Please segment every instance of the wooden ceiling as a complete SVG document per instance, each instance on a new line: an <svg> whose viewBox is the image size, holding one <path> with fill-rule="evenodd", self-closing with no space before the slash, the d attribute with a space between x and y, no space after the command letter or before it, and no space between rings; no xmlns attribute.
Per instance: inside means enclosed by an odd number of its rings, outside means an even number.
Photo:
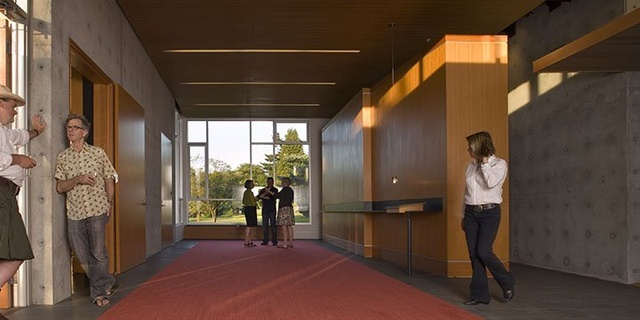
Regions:
<svg viewBox="0 0 640 320"><path fill-rule="evenodd" d="M396 67L418 54L426 51L445 34L497 34L545 1L542 0L271 0L117 0L158 70L174 96L183 114L189 118L332 118L361 88L372 86L391 72L392 64ZM164 51L177 49L234 49L359 50L359 53L171 53ZM209 84L189 85L184 82L268 82L268 84ZM289 82L328 82L336 84L313 85L293 84Z"/></svg>

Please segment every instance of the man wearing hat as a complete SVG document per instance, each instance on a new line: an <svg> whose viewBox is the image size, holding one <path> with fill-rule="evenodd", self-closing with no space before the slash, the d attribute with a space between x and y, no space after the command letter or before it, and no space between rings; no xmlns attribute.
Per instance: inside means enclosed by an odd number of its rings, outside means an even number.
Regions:
<svg viewBox="0 0 640 320"><path fill-rule="evenodd" d="M12 129L11 125L17 113L14 108L25 105L25 99L11 92L8 87L0 84L0 288L12 277L24 260L29 260L34 258L30 243L28 239L22 218L19 212L16 197L22 187L25 176L25 169L36 167L36 161L28 156L17 154L17 147L26 145L29 141L42 133L45 128L45 121L38 113L31 118L31 130L20 129Z"/></svg>

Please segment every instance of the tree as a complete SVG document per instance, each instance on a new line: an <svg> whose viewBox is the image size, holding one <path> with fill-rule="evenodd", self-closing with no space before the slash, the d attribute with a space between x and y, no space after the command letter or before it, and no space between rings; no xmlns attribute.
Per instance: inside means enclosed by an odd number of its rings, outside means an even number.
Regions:
<svg viewBox="0 0 640 320"><path fill-rule="evenodd" d="M263 168L267 176L273 177L274 173L274 165L277 161L277 155L270 154L266 154L264 162L259 163Z"/></svg>
<svg viewBox="0 0 640 320"><path fill-rule="evenodd" d="M217 219L217 216L227 213L233 213L233 204L231 200L234 196L234 189L244 184L245 177L236 170L231 170L231 167L223 161L215 159L210 159L211 170L209 174L209 193L208 198L213 200L209 200L208 203L214 216L214 223Z"/></svg>
<svg viewBox="0 0 640 320"><path fill-rule="evenodd" d="M205 171L203 166L202 155L198 154L191 157L190 162L190 198L201 199L205 197L205 180L206 182ZM201 201L189 201L188 208L189 216L195 218L198 222L202 216L207 216L207 209Z"/></svg>
<svg viewBox="0 0 640 320"><path fill-rule="evenodd" d="M269 173L262 165L250 165L249 163L245 163L238 166L235 172L240 176L245 177L241 184L244 184L244 180L252 179L256 185L262 185L264 184Z"/></svg>
<svg viewBox="0 0 640 320"><path fill-rule="evenodd" d="M293 129L288 129L283 142L275 158L276 175L280 178L287 177L291 179L291 185L308 185L308 179L307 175L309 164L309 160L308 156L304 151L302 144L301 144L297 130Z"/></svg>

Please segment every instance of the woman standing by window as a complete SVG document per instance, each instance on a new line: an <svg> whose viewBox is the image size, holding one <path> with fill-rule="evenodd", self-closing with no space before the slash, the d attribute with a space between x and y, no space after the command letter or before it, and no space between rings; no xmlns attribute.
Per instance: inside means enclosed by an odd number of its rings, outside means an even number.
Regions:
<svg viewBox="0 0 640 320"><path fill-rule="evenodd" d="M254 184L253 180L246 180L244 185L245 189L243 196L243 209L245 217L246 223L244 247L254 247L255 245L251 239L251 234L253 227L257 227L257 202L252 190L254 188Z"/></svg>
<svg viewBox="0 0 640 320"><path fill-rule="evenodd" d="M279 226L282 226L284 245L279 245L278 248L293 248L293 226L295 222L293 206L294 192L290 185L290 179L285 177L280 181L283 187L276 196L279 200L277 222Z"/></svg>

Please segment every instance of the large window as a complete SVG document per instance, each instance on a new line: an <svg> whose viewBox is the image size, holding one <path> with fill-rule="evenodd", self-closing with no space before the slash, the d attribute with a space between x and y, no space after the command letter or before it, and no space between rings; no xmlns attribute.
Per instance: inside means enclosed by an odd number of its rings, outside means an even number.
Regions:
<svg viewBox="0 0 640 320"><path fill-rule="evenodd" d="M310 223L309 212L309 156L308 123L303 121L208 121L194 120L188 122L188 137L190 168L189 224L245 225L245 220L242 211L242 197L245 179L253 179L256 187L252 190L255 195L266 185L266 177L274 177L277 189L281 189L280 180L285 177L291 178L291 186L295 193L294 206L296 223ZM261 203L258 201L258 219L261 224Z"/></svg>

